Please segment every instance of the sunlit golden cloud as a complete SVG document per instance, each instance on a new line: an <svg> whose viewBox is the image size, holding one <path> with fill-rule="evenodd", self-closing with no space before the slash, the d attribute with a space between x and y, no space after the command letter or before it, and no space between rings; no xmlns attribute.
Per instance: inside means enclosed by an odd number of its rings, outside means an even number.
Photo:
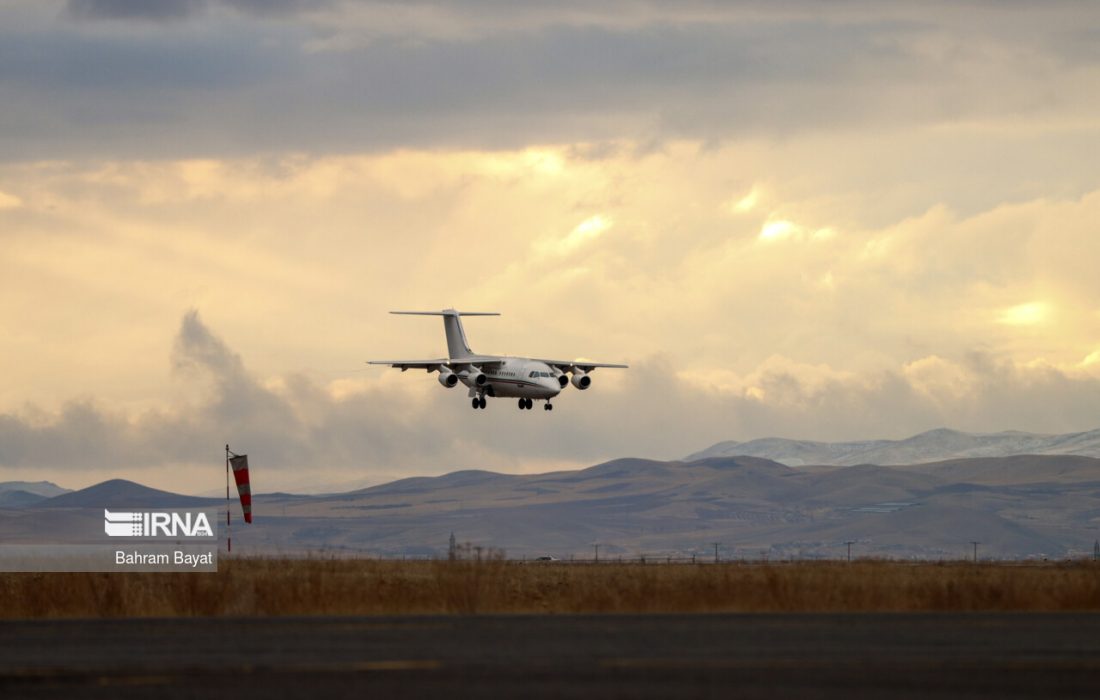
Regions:
<svg viewBox="0 0 1100 700"><path fill-rule="evenodd" d="M20 199L13 195L0 191L0 210L7 209L13 209L20 206L22 203Z"/></svg>
<svg viewBox="0 0 1100 700"><path fill-rule="evenodd" d="M574 250L588 242L595 240L611 227L612 223L610 219L597 214L582 221L561 241L560 246L563 251L568 252Z"/></svg>
<svg viewBox="0 0 1100 700"><path fill-rule="evenodd" d="M800 228L792 222L785 220L770 220L764 224L759 233L759 238L763 241L779 241L791 238L800 232Z"/></svg>
<svg viewBox="0 0 1100 700"><path fill-rule="evenodd" d="M753 146L701 152L686 143L659 154L587 160L570 157L566 148L541 147L510 152L406 152L374 156L290 157L277 163L247 160L115 163L105 166L10 166L3 171L4 192L19 187L25 205L6 211L4 269L15 286L4 302L8 319L19 319L17 342L5 347L6 360L24 368L2 394L6 403L61 400L73 390L137 402L162 380L165 327L182 307L199 306L216 325L225 324L265 374L291 369L336 373L371 354L433 350L439 341L434 326L403 325L410 340L379 334L388 307L472 305L498 308L510 316L505 324L481 324L471 332L486 350L617 358L624 354L672 351L703 372L732 362L746 376L775 352L850 370L905 363L906 338L916 338L941 357L998 341L991 328L1025 327L1050 318L1051 303L1017 301L1040 281L1055 296L1077 297L1082 323L1059 323L1056 337L1005 337L1002 349L1024 363L1030 355L1077 362L1095 348L1097 320L1087 300L1096 283L1087 267L1067 267L1059 251L1094 248L1089 226L1100 206L1096 193L1076 201L1036 200L961 218L942 207L880 227L837 215L827 199L772 196L788 217L732 224L721 205L729 199L721 174ZM73 377L56 370L71 334L93 340L80 355L101 369ZM601 334L577 325L569 313L529 316L522 309L551 307L582 310L584 319L600 319ZM546 338L552 347L515 347L516 335ZM831 330L858 317L859 339ZM828 242L829 246L754 246L754 242ZM1050 240L1042 256L1022 259L1022 249ZM585 250L584 262L545 253ZM859 209L872 219L879 205L868 196ZM145 348L133 361L113 363L130 348ZM761 148L754 169L765 169L773 154ZM984 323L975 310L997 309ZM135 314L160 322L134 325ZM1005 238L1025 225L1033 232ZM1050 231L1032 222L1058 222Z"/></svg>
<svg viewBox="0 0 1100 700"><path fill-rule="evenodd" d="M728 203L728 207L731 212L741 214L751 212L758 204L762 197L762 190L758 185L754 185L749 191L742 196L733 199Z"/></svg>
<svg viewBox="0 0 1100 700"><path fill-rule="evenodd" d="M1003 324L1013 326L1032 326L1043 323L1049 318L1050 308L1048 304L1036 301L1013 306L1003 310L998 315L998 321Z"/></svg>

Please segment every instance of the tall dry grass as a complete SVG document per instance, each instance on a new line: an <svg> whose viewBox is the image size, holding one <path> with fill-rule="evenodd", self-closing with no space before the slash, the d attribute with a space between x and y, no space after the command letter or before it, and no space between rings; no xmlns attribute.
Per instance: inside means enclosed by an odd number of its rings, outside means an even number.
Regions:
<svg viewBox="0 0 1100 700"><path fill-rule="evenodd" d="M541 613L898 611L1043 611L1100 610L1100 566L1090 562L1031 565L952 563L915 564L881 561L844 563L730 564L522 564L498 560L415 561L327 559L222 558L218 573L114 573L0 574L0 618L175 616L359 615L410 614Z"/></svg>

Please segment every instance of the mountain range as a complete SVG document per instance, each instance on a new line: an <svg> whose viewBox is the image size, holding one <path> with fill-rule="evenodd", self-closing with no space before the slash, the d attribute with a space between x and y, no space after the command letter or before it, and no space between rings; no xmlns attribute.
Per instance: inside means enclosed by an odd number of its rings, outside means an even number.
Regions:
<svg viewBox="0 0 1100 700"><path fill-rule="evenodd" d="M763 457L790 466L826 465L835 466L852 466L860 464L905 465L954 459L1022 455L1070 455L1100 457L1100 430L1067 434L1049 435L1012 431L993 433L969 433L940 428L900 440L880 440L845 442L819 442L778 438L763 438L744 442L724 441L685 457L686 461L715 457L740 456Z"/></svg>
<svg viewBox="0 0 1100 700"><path fill-rule="evenodd" d="M524 475L465 470L438 477L411 478L346 493L311 496L277 493L254 495L255 524L244 526L234 502L233 551L265 554L313 552L386 556L444 556L452 532L458 541L501 550L514 557L592 558L598 545L600 557L712 557L716 542L722 558L820 558L845 556L848 541L854 556L939 559L968 557L977 541L980 556L1015 559L1091 555L1100 533L1100 458L1071 455L1015 455L957 459L908 465L811 466L798 468L755 456L715 457L666 462L631 458L615 460L581 470ZM214 506L225 501L173 494L126 481L116 480L20 506L0 505L0 541L31 541L52 526L62 537L80 509Z"/></svg>
<svg viewBox="0 0 1100 700"><path fill-rule="evenodd" d="M29 505L70 491L48 481L29 482L24 481L8 481L0 483L0 508L7 507L19 507Z"/></svg>

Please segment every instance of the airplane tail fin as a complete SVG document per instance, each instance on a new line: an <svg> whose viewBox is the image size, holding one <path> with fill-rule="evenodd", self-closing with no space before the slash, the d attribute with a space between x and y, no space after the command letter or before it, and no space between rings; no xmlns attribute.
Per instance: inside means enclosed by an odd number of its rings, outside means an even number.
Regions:
<svg viewBox="0 0 1100 700"><path fill-rule="evenodd" d="M420 311L391 311L390 314L407 315L419 315L442 316L447 340L449 358L453 360L459 360L476 355L469 346L461 321L461 316L500 316L498 312L462 312L451 309L436 312Z"/></svg>

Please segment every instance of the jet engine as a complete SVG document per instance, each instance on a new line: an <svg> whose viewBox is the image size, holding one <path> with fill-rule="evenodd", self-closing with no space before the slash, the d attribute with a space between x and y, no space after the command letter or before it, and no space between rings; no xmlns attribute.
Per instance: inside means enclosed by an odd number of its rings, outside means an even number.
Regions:
<svg viewBox="0 0 1100 700"><path fill-rule="evenodd" d="M579 390L585 390L591 385L591 378L582 370L578 369L574 369L572 373L571 383Z"/></svg>
<svg viewBox="0 0 1100 700"><path fill-rule="evenodd" d="M556 368L554 368L552 374L552 375L558 382L562 389L569 383L569 379L566 374L562 372Z"/></svg>
<svg viewBox="0 0 1100 700"><path fill-rule="evenodd" d="M448 369L442 368L439 371L438 381L441 385L447 388L452 388L456 386L459 380L458 376L453 372Z"/></svg>
<svg viewBox="0 0 1100 700"><path fill-rule="evenodd" d="M480 387L485 385L488 380L486 375L479 369L475 367L471 367L458 373L459 377L466 386L471 387Z"/></svg>

